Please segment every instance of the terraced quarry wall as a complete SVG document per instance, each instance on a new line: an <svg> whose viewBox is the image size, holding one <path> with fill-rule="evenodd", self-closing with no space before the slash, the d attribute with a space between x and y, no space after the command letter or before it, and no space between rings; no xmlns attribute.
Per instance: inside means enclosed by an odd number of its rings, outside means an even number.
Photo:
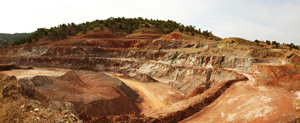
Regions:
<svg viewBox="0 0 300 123"><path fill-rule="evenodd" d="M41 67L55 67L86 70L101 71L111 71L125 73L133 76L138 73L142 74L146 74L163 82L173 86L186 94L192 91L195 87L202 86L206 89L215 84L221 81L233 80L236 76L235 73L220 68L227 68L238 69L244 71L250 71L251 63L255 61L255 59L220 56L206 56L194 54L174 53L168 53L152 51L127 50L123 49L108 49L86 46L88 47L53 47L49 48L40 56L29 56L2 57L3 59L0 63L10 63L15 62L21 65ZM34 51L38 53L43 51ZM46 50L41 48L34 48L39 49Z"/></svg>
<svg viewBox="0 0 300 123"><path fill-rule="evenodd" d="M182 37L176 36L172 40L168 35L162 38L160 34L151 33L147 34L143 33L136 33L123 38L110 34L101 35L91 34L87 34L41 46L28 45L6 49L1 49L0 64L15 64L23 66L63 68L75 70L59 77L47 77L43 76L35 77L30 80L39 91L50 99L72 102L81 119L87 122L99 122L103 121L112 122L124 121L131 122L178 122L190 117L193 118L185 121L188 122L198 118L205 122L209 121L206 118L202 119L198 113L207 111L212 103L218 106L215 101L220 100L226 101L231 100L224 97L232 92L239 92L238 86L242 86L246 88L256 88L259 94L262 90L257 89L266 86L276 94L286 91L278 91L278 87L291 91L299 91L300 86L299 81L299 66L282 64L289 58L284 59L270 58L261 58L244 55L238 55L224 54L220 51L218 42L214 41L195 41L181 40ZM110 72L123 74L130 78L140 75L146 75L150 78L158 82L155 84L140 84L134 89L147 90L137 93L121 81L103 74L102 72ZM174 94L179 99L171 98L165 100L172 99L176 101L163 101L158 98L153 99L159 101L165 107L156 109L147 104L143 104L143 96L159 97L163 91L155 92L155 87L164 87L169 89L166 97ZM286 113L289 115L295 113L294 118L300 117L296 112L298 110L288 106L291 112ZM293 97L288 100L298 105L297 97ZM259 117L255 117L247 121L260 121ZM258 105L248 103L244 105L256 107ZM269 118L275 121L280 121L280 117L276 119ZM145 98L145 100L151 102L150 98ZM231 122L242 120L237 118ZM123 108L119 104L127 105ZM230 114L219 117L232 116ZM107 83L103 81L114 80ZM230 88L231 92L225 92ZM285 95L292 95L292 92ZM106 98L105 95L112 95ZM171 102L168 104L163 104L166 102ZM231 110L223 110L228 112Z"/></svg>

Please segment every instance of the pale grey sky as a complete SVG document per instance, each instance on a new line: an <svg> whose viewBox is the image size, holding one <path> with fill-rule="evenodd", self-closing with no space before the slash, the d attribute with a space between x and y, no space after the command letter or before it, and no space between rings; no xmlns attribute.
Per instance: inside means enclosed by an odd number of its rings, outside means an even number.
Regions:
<svg viewBox="0 0 300 123"><path fill-rule="evenodd" d="M0 32L5 33L28 32L32 32L39 28L44 27L49 28L64 23L80 23L88 21L92 21L98 19L106 19L110 17L140 17L166 20L170 19L185 25L193 25L204 30L209 30L213 32L213 34L222 38L231 37L241 37L249 40L253 40L257 39L262 40L275 40L282 43L292 43L300 45L300 0L1 0L0 5L1 16L0 23Z"/></svg>

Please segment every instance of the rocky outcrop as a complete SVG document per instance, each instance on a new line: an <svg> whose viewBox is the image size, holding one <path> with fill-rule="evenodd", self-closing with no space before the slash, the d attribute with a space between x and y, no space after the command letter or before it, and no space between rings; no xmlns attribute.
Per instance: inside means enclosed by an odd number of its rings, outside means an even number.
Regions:
<svg viewBox="0 0 300 123"><path fill-rule="evenodd" d="M0 84L6 83L7 85L3 87L2 84L0 87L3 88L2 93L2 97L0 97L0 122L13 122L11 121L20 122L75 122L80 123L82 122L77 115L74 108L73 104L67 102L57 101L53 101L48 99L44 97L41 93L37 92L30 80L26 78L26 79L17 80L16 77L11 77L0 75Z"/></svg>
<svg viewBox="0 0 300 123"><path fill-rule="evenodd" d="M9 84L5 86L4 87L2 91L3 98L8 97L12 95L11 91L16 90L17 90L17 89L16 85L12 84Z"/></svg>
<svg viewBox="0 0 300 123"><path fill-rule="evenodd" d="M27 78L22 78L24 79L20 79L18 82L19 89L21 94L25 96L27 96L31 98L35 96L36 92L35 88L32 82Z"/></svg>
<svg viewBox="0 0 300 123"><path fill-rule="evenodd" d="M291 61L290 62L296 65L300 65L300 57L297 55L293 53L289 55L285 58Z"/></svg>

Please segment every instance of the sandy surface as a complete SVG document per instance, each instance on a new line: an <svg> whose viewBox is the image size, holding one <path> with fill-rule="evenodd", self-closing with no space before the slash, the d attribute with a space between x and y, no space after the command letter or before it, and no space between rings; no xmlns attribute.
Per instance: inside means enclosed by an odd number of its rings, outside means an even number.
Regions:
<svg viewBox="0 0 300 123"><path fill-rule="evenodd" d="M12 76L16 76L17 79L19 79L27 77L27 78L31 78L38 75L43 76L60 76L65 74L66 72L70 71L69 69L53 68L36 68L32 69L22 69L6 71L1 71L0 73L7 74L5 75Z"/></svg>
<svg viewBox="0 0 300 123"><path fill-rule="evenodd" d="M145 110L158 109L164 107L164 106L172 104L183 99L183 96L179 91L172 87L168 85L158 82L144 83L131 79L126 79L118 77L118 75L117 74L109 73L105 73L108 75L116 77L130 87L135 90L142 96L143 100L144 101L140 103L140 107L143 111Z"/></svg>
<svg viewBox="0 0 300 123"><path fill-rule="evenodd" d="M129 86L130 87L134 89L134 90L138 90L139 92L143 97L145 102L151 105L151 107L149 108L155 109L160 108L165 106L167 104L164 101L164 100L158 98L152 93L151 93L149 89L146 89L146 85L137 81L128 79L118 78L119 79Z"/></svg>

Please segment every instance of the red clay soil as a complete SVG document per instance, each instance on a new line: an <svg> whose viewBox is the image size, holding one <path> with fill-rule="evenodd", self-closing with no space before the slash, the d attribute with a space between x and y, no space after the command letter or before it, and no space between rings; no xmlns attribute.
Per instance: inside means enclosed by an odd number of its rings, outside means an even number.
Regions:
<svg viewBox="0 0 300 123"><path fill-rule="evenodd" d="M138 98L138 94L133 90L126 85L121 81L115 78L108 76L103 73L97 73L89 71L71 71L60 77L56 78L50 77L39 77L31 79L36 88L51 99L57 100L68 101L73 103L77 112L81 118L86 121L91 120L91 117L126 114L130 113L139 112L139 110L135 103Z"/></svg>
<svg viewBox="0 0 300 123"><path fill-rule="evenodd" d="M243 81L247 80L247 78L243 76L239 76L241 77L238 77L234 80L226 81L218 83L203 93L199 95L190 98L159 109L155 110L142 112L145 116L153 118L152 120L151 118L151 122L177 122L182 120L188 117L201 110L212 103L213 102L220 96L221 96L223 92L233 84L237 82Z"/></svg>
<svg viewBox="0 0 300 123"><path fill-rule="evenodd" d="M180 33L175 32L173 33L166 35L165 39L171 40L175 39L173 40L182 40L183 38L182 39L182 34Z"/></svg>
<svg viewBox="0 0 300 123"><path fill-rule="evenodd" d="M282 87L288 90L295 91L300 91L300 66L288 65L264 65L256 64L258 65L254 65L254 66L252 69L256 71L259 71L260 74L265 76L264 77L263 80L259 80L258 83L265 85L275 86L280 87Z"/></svg>
<svg viewBox="0 0 300 123"><path fill-rule="evenodd" d="M286 122L297 118L300 116L299 103L300 105L299 94L298 96L295 94L282 88L269 86L253 86L250 81L245 83L241 82L235 84L227 90L220 97L207 107L190 117L180 122L183 123L194 123L203 122L208 123L243 122Z"/></svg>
<svg viewBox="0 0 300 123"><path fill-rule="evenodd" d="M287 55L287 59L289 59L293 64L300 65L300 56L296 55L298 54L293 53L291 54L288 56Z"/></svg>

